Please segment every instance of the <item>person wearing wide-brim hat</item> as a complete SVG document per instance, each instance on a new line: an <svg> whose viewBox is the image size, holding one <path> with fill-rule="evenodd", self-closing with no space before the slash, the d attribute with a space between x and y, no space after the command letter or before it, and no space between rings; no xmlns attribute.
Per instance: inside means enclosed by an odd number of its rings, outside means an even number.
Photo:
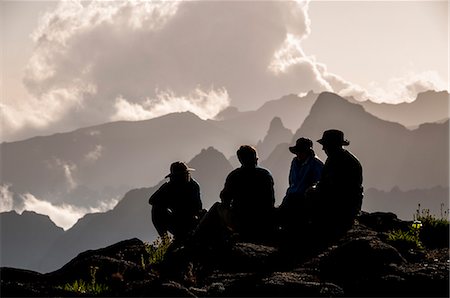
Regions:
<svg viewBox="0 0 450 298"><path fill-rule="evenodd" d="M361 209L363 194L363 188L362 184L363 180L361 162L350 152L342 147L347 146L351 143L344 137L344 133L340 130L336 129L330 129L323 132L322 138L317 141L328 156L323 169L321 178L313 191L307 193L306 196L315 199L311 201L319 202L311 212L315 218L314 219L317 226L322 229L315 234L321 234L321 240L325 239L324 235L328 234L337 237L341 235L351 228L354 220Z"/></svg>
<svg viewBox="0 0 450 298"><path fill-rule="evenodd" d="M178 161L173 163L172 163L170 167L170 172L169 174L165 176L165 178L169 178L182 177L187 176L191 171L195 171L195 169L191 168L188 167L186 163Z"/></svg>
<svg viewBox="0 0 450 298"><path fill-rule="evenodd" d="M315 154L313 147L313 143L310 139L301 137L296 141L295 145L289 147L289 151L295 155L291 162L289 177L289 186L286 192L286 194L279 209L280 211L281 227L287 230L294 228L294 230L303 218L299 215L305 211L305 191L319 181L322 171L323 163Z"/></svg>
<svg viewBox="0 0 450 298"><path fill-rule="evenodd" d="M191 177L190 172L196 170L191 168L184 162L177 161L171 164L170 169L170 173L164 177L170 180L164 183L150 198L148 203L152 205L152 221L159 235L163 236L169 232L174 236L176 240L182 239L186 238L189 234L196 226L202 213L204 213L200 196L200 185Z"/></svg>
<svg viewBox="0 0 450 298"><path fill-rule="evenodd" d="M332 148L338 148L344 146L348 146L351 142L344 138L344 134L342 131L335 129L325 130L324 132L321 139L317 140L317 142L327 148L331 147Z"/></svg>

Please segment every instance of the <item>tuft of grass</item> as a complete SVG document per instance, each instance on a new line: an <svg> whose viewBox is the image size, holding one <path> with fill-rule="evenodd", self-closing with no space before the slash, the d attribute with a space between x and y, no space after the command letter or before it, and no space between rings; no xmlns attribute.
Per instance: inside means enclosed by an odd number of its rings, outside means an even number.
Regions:
<svg viewBox="0 0 450 298"><path fill-rule="evenodd" d="M151 243L145 243L145 248L148 254L148 258L146 260L142 254L141 258L141 264L144 269L148 266L155 265L161 263L164 259L166 253L174 238L169 235L170 234L166 234L161 237L159 237Z"/></svg>
<svg viewBox="0 0 450 298"><path fill-rule="evenodd" d="M424 247L422 243L419 238L418 230L419 229L412 227L407 231L399 230L395 230L389 233L388 232L388 237L387 241L395 247L401 251L407 251L411 249L418 250L422 250Z"/></svg>
<svg viewBox="0 0 450 298"><path fill-rule="evenodd" d="M92 283L86 282L80 279L81 280L75 280L72 284L68 283L63 286L65 287L59 287L67 291L72 292L80 294L99 295L104 294L104 293L109 291L109 287L106 285L102 284Z"/></svg>
<svg viewBox="0 0 450 298"><path fill-rule="evenodd" d="M67 283L63 286L59 286L58 288L67 291L79 294L100 295L104 294L109 291L109 287L107 285L96 283L96 273L99 268L97 267L91 266L90 269L91 281L87 282L81 279L73 281L72 283Z"/></svg>
<svg viewBox="0 0 450 298"><path fill-rule="evenodd" d="M443 213L443 204L441 204L441 218L437 218L437 217L431 214L429 209L425 209L421 210L419 205L414 218L422 223L422 227L420 230L419 237L425 246L431 248L441 248L449 246L449 230L448 209Z"/></svg>

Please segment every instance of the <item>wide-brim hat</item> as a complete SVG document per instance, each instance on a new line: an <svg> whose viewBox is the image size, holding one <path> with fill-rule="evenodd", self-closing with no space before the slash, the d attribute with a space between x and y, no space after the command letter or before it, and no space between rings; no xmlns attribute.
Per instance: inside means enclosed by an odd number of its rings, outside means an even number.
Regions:
<svg viewBox="0 0 450 298"><path fill-rule="evenodd" d="M296 143L294 146L290 146L289 149L291 153L296 154L300 152L305 152L313 148L313 143L310 139L304 138L303 137L298 139L297 139Z"/></svg>
<svg viewBox="0 0 450 298"><path fill-rule="evenodd" d="M173 163L172 163L170 167L170 172L169 174L165 176L165 178L169 178L170 177L187 173L193 171L195 171L195 169L191 168L188 167L186 163L178 161Z"/></svg>
<svg viewBox="0 0 450 298"><path fill-rule="evenodd" d="M351 142L344 138L344 133L341 131L336 129L333 129L329 130L325 130L321 139L317 140L317 142L323 145L331 145L348 146Z"/></svg>

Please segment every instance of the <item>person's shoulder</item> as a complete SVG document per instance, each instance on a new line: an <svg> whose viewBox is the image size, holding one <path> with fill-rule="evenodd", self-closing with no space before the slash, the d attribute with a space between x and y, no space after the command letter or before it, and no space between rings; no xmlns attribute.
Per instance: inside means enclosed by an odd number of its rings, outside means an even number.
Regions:
<svg viewBox="0 0 450 298"><path fill-rule="evenodd" d="M267 168L257 166L257 167L254 169L258 172L264 175L272 176L271 172L269 171L271 170L265 169Z"/></svg>
<svg viewBox="0 0 450 298"><path fill-rule="evenodd" d="M358 167L362 167L360 162L356 155L354 155L351 151L347 150L344 150L345 159L349 164L353 164L353 165Z"/></svg>
<svg viewBox="0 0 450 298"><path fill-rule="evenodd" d="M169 181L165 181L159 188L159 190L162 190L170 187L170 185Z"/></svg>
<svg viewBox="0 0 450 298"><path fill-rule="evenodd" d="M313 156L312 161L314 164L322 166L324 165L324 163L319 157L315 156Z"/></svg>
<svg viewBox="0 0 450 298"><path fill-rule="evenodd" d="M357 156L350 151L345 149L343 150L345 154L348 158L359 162L359 159L356 157Z"/></svg>
<svg viewBox="0 0 450 298"><path fill-rule="evenodd" d="M189 182L189 184L193 185L194 187L199 188L200 186L199 184L195 179L191 178Z"/></svg>

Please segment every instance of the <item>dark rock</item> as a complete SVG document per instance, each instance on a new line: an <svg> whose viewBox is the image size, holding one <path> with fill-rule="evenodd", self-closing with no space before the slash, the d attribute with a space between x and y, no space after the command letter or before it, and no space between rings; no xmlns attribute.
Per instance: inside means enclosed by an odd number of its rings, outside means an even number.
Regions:
<svg viewBox="0 0 450 298"><path fill-rule="evenodd" d="M191 291L179 283L174 281L162 282L154 282L142 281L144 282L129 284L129 290L124 293L124 296L135 297L137 296L142 297L197 297Z"/></svg>
<svg viewBox="0 0 450 298"><path fill-rule="evenodd" d="M387 232L393 230L402 229L400 230L405 230L409 229L411 223L409 222L400 220L394 213L388 212L374 212L372 213L362 212L358 217L358 221L362 224L378 232Z"/></svg>
<svg viewBox="0 0 450 298"><path fill-rule="evenodd" d="M376 276L382 274L389 269L389 264L399 264L406 263L406 261L395 248L383 242L375 237L365 237L361 238L351 239L343 244L332 249L327 256L321 260L321 270L323 275L328 278L344 283L348 282L351 283L356 282L360 279Z"/></svg>
<svg viewBox="0 0 450 298"><path fill-rule="evenodd" d="M277 263L278 251L275 247L250 243L237 243L231 248L231 252L224 259L222 263L221 269L228 271L239 272L261 272L274 271Z"/></svg>
<svg viewBox="0 0 450 298"><path fill-rule="evenodd" d="M46 279L51 280L55 283L63 284L69 282L81 279L87 281L92 280L94 274L97 282L106 282L117 279L128 280L142 279L149 276L142 266L142 260L149 256L145 249L143 242L137 239L132 239L120 242L102 249L94 250L89 250L80 254L60 269L45 275Z"/></svg>
<svg viewBox="0 0 450 298"><path fill-rule="evenodd" d="M258 290L259 296L274 297L338 297L344 295L343 289L336 285L331 283L312 281L313 278L310 276L293 272L277 272L262 280L262 284L258 286Z"/></svg>
<svg viewBox="0 0 450 298"><path fill-rule="evenodd" d="M248 243L237 243L223 246L215 250L201 250L206 253L200 257L198 252L192 260L193 252L181 247L170 250L163 261L157 265L143 266L143 260L149 257L144 244L138 239L127 240L101 249L87 251L79 255L60 269L47 274L11 268L0 268L1 296L80 297L90 296L159 297L269 297L275 296L294 297L333 297L337 296L380 297L448 297L449 267L449 247L438 249L412 250L408 252L407 259L395 248L385 242L385 234L393 227L399 227L407 222L399 222L395 215L383 213L365 214L343 237L327 247L307 256L294 257L301 254L302 250L292 249L293 256L283 256L283 250L271 246ZM65 290L63 286L81 280L90 283L94 278L96 283L109 287L101 293L82 293Z"/></svg>

